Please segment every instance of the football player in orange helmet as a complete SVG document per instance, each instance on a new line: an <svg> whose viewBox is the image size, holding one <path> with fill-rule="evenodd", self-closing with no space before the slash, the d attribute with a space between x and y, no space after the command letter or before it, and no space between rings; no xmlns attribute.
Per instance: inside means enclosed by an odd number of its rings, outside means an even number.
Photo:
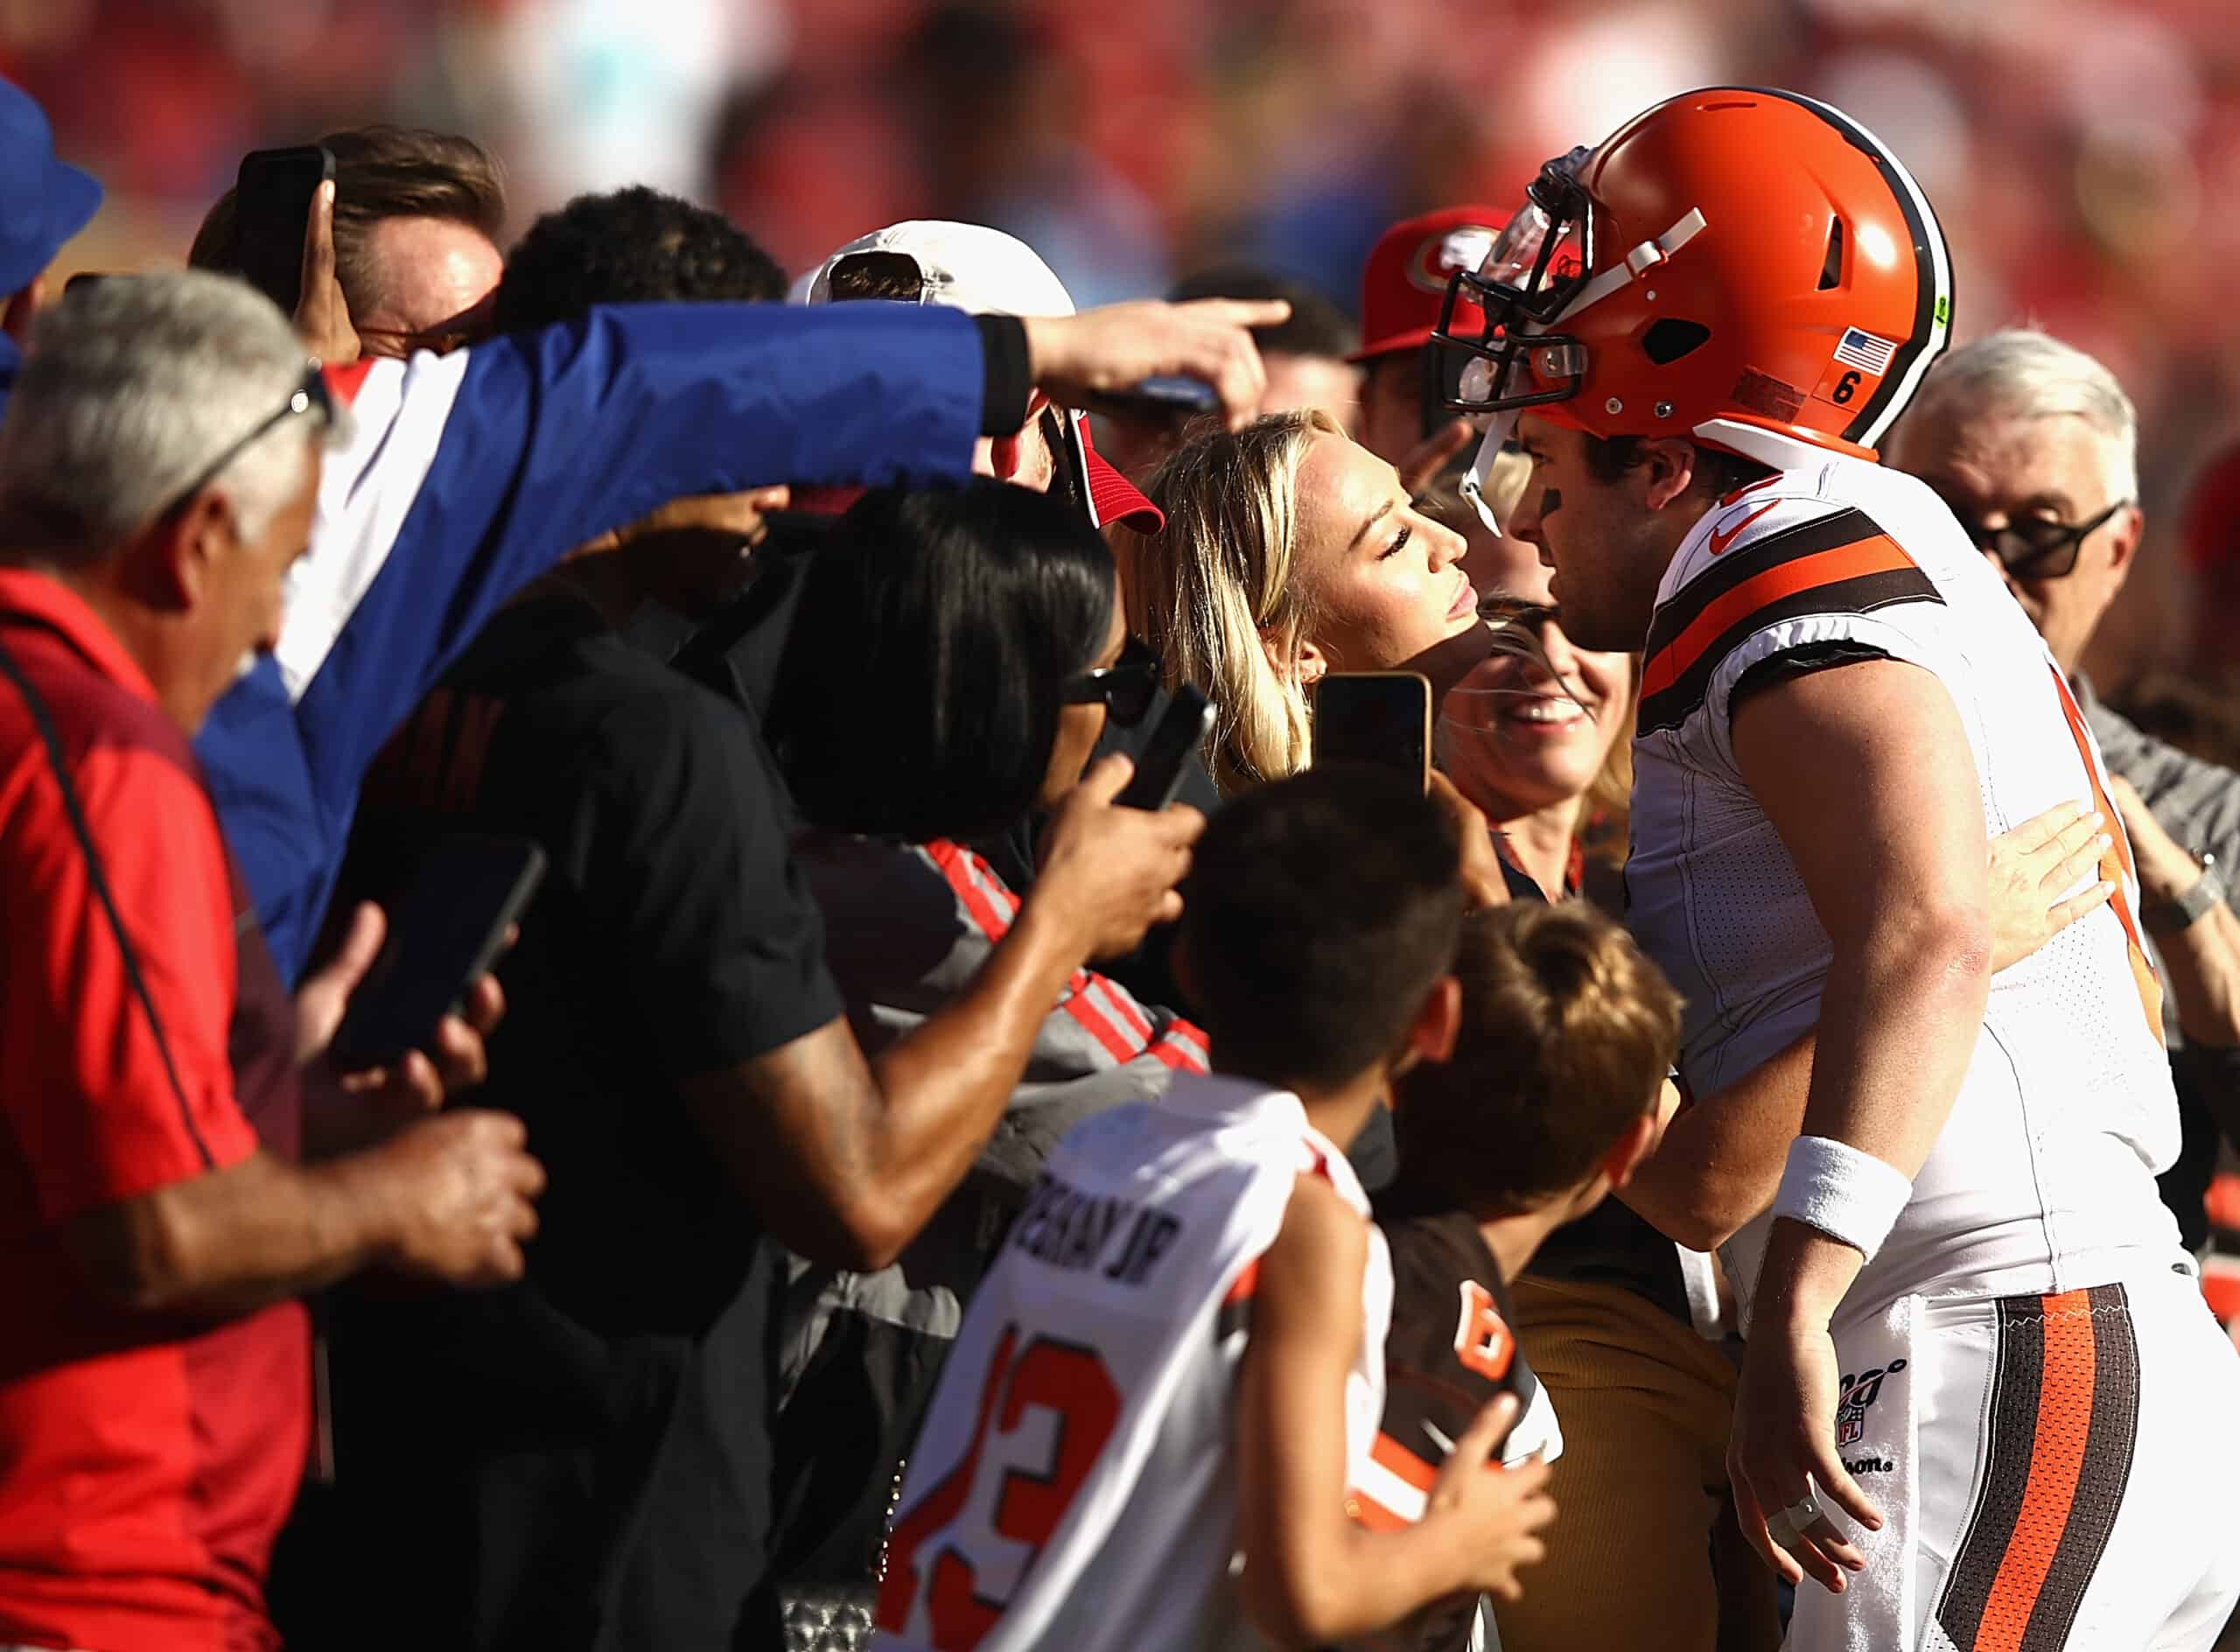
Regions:
<svg viewBox="0 0 2240 1652"><path fill-rule="evenodd" d="M1680 1073L1690 1095L1634 1201L1681 1238L1721 1244L1748 1336L1729 1459L1745 1533L1800 1592L1789 1646L2208 1647L2240 1595L2240 1550L2156 1517L2240 1401L2240 1361L2207 1319L2154 1181L2179 1138L2133 867L2080 714L2030 624L1929 489L1873 462L1877 445L1947 341L1950 264L1928 200L1887 146L1838 109L1786 92L1719 87L1671 99L1545 167L1479 270L1452 280L1449 313L1480 305L1475 337L1439 329L1456 410L1488 418L1477 473L1513 438L1534 469L1506 530L1540 547L1568 634L1586 648L1646 649L1635 734L1628 920L1689 1001ZM2113 896L1991 984L1987 836L2071 798L2094 800L2110 824L2101 872ZM1788 1106L1739 1110L1715 1098L1746 1075L1787 1070ZM1715 1167L1677 1186L1660 1164Z"/></svg>

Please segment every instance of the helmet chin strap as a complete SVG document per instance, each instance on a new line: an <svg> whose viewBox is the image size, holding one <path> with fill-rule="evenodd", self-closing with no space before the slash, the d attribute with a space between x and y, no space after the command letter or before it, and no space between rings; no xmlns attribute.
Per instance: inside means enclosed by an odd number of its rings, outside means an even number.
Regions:
<svg viewBox="0 0 2240 1652"><path fill-rule="evenodd" d="M1659 236L1639 244L1603 271L1589 279L1563 309L1547 331L1559 330L1571 318L1661 264L1708 228L1701 208L1691 208ZM1459 488L1492 533L1503 536L1507 530L1485 494L1495 462L1515 428L1518 411L1513 409L1493 416L1487 424L1476 457Z"/></svg>
<svg viewBox="0 0 2240 1652"><path fill-rule="evenodd" d="M1491 480L1494 466L1515 428L1519 415L1515 409L1490 416L1484 427L1484 433L1471 466L1459 485L1459 491L1468 500L1490 532L1506 536L1506 528L1485 492Z"/></svg>

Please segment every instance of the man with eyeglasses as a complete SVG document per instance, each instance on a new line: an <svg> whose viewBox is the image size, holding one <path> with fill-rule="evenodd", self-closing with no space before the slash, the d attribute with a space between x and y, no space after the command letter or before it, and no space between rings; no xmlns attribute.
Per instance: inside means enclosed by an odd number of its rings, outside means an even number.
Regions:
<svg viewBox="0 0 2240 1652"><path fill-rule="evenodd" d="M2208 1239L2202 1199L2216 1167L2218 1124L2240 1144L2240 920L2226 903L2223 869L2240 863L2240 774L2188 756L2147 735L2096 698L2082 665L2095 630L2131 571L2142 538L2133 406L2114 377L2097 360L2040 332L2017 329L1998 332L1953 353L1931 371L1891 446L1891 463L1926 480L1951 507L1970 540L1996 567L2066 675L2115 783L2110 791L2137 856L2144 901L2140 916L2169 987L2172 1059L2185 1136L2179 1160L2159 1180L2188 1248L2198 1251Z"/></svg>
<svg viewBox="0 0 2240 1652"><path fill-rule="evenodd" d="M42 316L0 442L0 1642L119 1652L275 1644L263 1591L274 1538L298 1490L313 1436L312 1349L302 1296L373 1264L447 1284L489 1285L519 1276L542 1176L515 1119L478 1109L417 1116L440 1098L416 1083L380 1087L384 1138L357 1151L322 1155L333 1109L306 1117L298 1068L332 1038L345 988L328 973L291 1003L262 947L188 740L248 650L278 634L284 577L309 536L324 452L345 424L280 316L236 284L195 273L104 284Z"/></svg>

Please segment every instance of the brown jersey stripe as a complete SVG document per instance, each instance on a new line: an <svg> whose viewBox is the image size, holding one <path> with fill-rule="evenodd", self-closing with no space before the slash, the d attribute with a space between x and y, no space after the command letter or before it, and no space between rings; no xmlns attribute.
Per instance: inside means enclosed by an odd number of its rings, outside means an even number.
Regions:
<svg viewBox="0 0 2240 1652"><path fill-rule="evenodd" d="M1715 562L1710 570L1693 579L1656 610L1645 647L1645 658L1653 662L1694 624L1706 608L1741 584L1781 564L1877 536L1883 530L1864 512L1852 507L1769 533Z"/></svg>
<svg viewBox="0 0 2240 1652"><path fill-rule="evenodd" d="M2003 1559L2020 1517L2034 1447L2044 1352L2043 1321L2037 1296L2002 1298L1998 1305L1998 1346L1993 1364L1982 1476L1973 1508L1936 1610L1936 1620L1959 1652L1973 1652Z"/></svg>
<svg viewBox="0 0 2240 1652"><path fill-rule="evenodd" d="M1690 672L1722 636L1771 605L1806 591L1874 574L1918 570L1909 556L1886 535L1874 533L1824 550L1788 556L1731 584L1702 607L1684 628L1648 658L1643 668L1643 694L1658 694Z"/></svg>
<svg viewBox="0 0 2240 1652"><path fill-rule="evenodd" d="M2020 1644L2024 1652L2060 1652L2065 1646L2119 1512L2136 1447L2139 1390L2138 1347L2124 1287L2111 1284L2087 1291L2094 1366L2090 1421L2082 1462L2065 1524Z"/></svg>
<svg viewBox="0 0 2240 1652"><path fill-rule="evenodd" d="M1728 655L1755 633L1780 621L1820 613L1862 613L1902 603L1942 601L1931 581L1909 562L1846 577L1838 566L1820 569L1832 576L1824 582L1795 586L1778 595L1769 587L1760 592L1740 588L1733 594L1751 599L1738 617L1698 649L1684 674L1662 676L1654 690L1645 671L1635 731L1639 736L1679 727L1703 703L1717 669ZM1879 558L1870 547L1860 561L1871 564ZM1842 557L1849 551L1824 552L1824 556ZM1797 569L1810 569L1815 559L1809 559ZM1764 578L1789 572L1785 567Z"/></svg>

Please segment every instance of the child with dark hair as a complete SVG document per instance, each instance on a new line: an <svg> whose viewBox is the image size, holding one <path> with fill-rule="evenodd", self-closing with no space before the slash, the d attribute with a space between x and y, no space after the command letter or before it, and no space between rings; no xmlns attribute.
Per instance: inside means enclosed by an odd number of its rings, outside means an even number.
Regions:
<svg viewBox="0 0 2240 1652"><path fill-rule="evenodd" d="M897 1510L878 1612L882 1646L1103 1648L1250 1644L1251 1629L1286 1645L1316 1644L1371 1632L1458 1591L1510 1591L1553 1508L1539 1492L1544 1468L1484 1473L1488 1453L1516 1410L1505 1396L1466 1426L1418 1524L1373 1531L1344 1514L1349 1464L1367 1452L1381 1408L1391 1271L1339 1144L1355 1135L1400 1073L1452 1049L1462 994L1450 971L1466 903L1457 806L1378 770L1331 766L1258 789L1226 808L1200 840L1186 898L1179 968L1205 1015L1216 1071L1178 1077L1164 1099L1103 1112L1062 1141L970 1306L921 1433Z"/></svg>

